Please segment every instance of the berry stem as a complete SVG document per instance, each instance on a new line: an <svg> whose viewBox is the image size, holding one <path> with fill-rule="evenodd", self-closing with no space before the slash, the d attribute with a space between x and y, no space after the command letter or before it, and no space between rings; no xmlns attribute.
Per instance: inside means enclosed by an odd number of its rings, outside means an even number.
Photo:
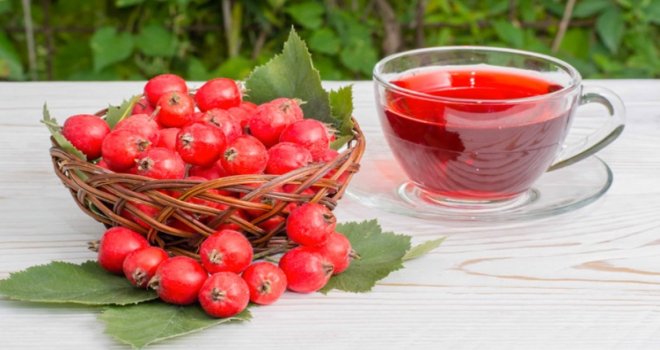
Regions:
<svg viewBox="0 0 660 350"><path fill-rule="evenodd" d="M254 254L253 260L254 258L254 260L262 258L266 259L274 255L285 252L288 248L288 244L284 244L282 245L269 248L261 252Z"/></svg>

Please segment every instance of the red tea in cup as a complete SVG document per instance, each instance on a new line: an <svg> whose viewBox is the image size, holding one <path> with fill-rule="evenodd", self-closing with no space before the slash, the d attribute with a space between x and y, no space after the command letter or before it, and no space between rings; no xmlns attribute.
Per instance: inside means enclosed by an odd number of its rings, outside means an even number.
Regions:
<svg viewBox="0 0 660 350"><path fill-rule="evenodd" d="M417 94L408 94L393 90L386 93L383 126L385 136L395 156L408 175L418 186L439 196L461 200L496 200L512 198L530 188L531 184L546 170L555 159L568 131L575 104L562 98L553 98L516 102L518 100L547 94L563 89L561 85L537 75L522 70L493 67L463 66L451 68L438 68L413 71L389 83Z"/></svg>
<svg viewBox="0 0 660 350"><path fill-rule="evenodd" d="M374 68L375 97L384 135L394 156L410 181L401 184L396 191L406 202L414 204L423 203L453 210L498 210L534 197L525 195L544 172L570 165L594 154L614 140L623 131L625 108L616 94L604 88L583 86L579 72L567 63L549 56L513 49L470 46L422 48L384 57ZM608 109L607 120L593 127L594 132L580 142L570 145L564 145L577 106L595 102Z"/></svg>

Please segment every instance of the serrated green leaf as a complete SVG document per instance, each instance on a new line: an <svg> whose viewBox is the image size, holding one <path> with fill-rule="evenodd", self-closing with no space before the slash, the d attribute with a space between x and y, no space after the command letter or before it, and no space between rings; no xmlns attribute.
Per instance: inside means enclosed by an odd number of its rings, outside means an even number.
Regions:
<svg viewBox="0 0 660 350"><path fill-rule="evenodd" d="M353 135L343 135L345 136L340 136L330 143L330 148L335 149L333 150L338 150L348 143L353 137Z"/></svg>
<svg viewBox="0 0 660 350"><path fill-rule="evenodd" d="M437 248L442 244L446 237L444 237L438 239L426 241L413 247L406 253L402 259L404 261L406 261L418 258L428 253Z"/></svg>
<svg viewBox="0 0 660 350"><path fill-rule="evenodd" d="M248 93L247 100L259 104L281 97L298 98L306 102L301 106L306 118L313 118L326 123L332 123L338 128L341 123L332 117L328 94L322 87L319 72L314 67L309 53L305 44L294 30L292 29L281 53L277 55L264 65L255 68L245 82Z"/></svg>
<svg viewBox="0 0 660 350"><path fill-rule="evenodd" d="M340 40L333 30L326 28L322 28L313 32L309 40L309 45L311 50L314 51L331 55L338 53L340 48L341 43Z"/></svg>
<svg viewBox="0 0 660 350"><path fill-rule="evenodd" d="M118 33L116 28L106 26L98 29L93 35L90 41L90 46L93 54L94 68L97 72L108 66L125 59L131 55L133 48L133 37L127 32Z"/></svg>
<svg viewBox="0 0 660 350"><path fill-rule="evenodd" d="M61 132L61 128L55 119L51 117L46 104L44 104L43 109L43 117L41 121L48 129L52 136L58 146L68 153L82 160L87 161L86 155L75 147L71 142L64 137Z"/></svg>
<svg viewBox="0 0 660 350"><path fill-rule="evenodd" d="M306 28L315 29L319 28L323 23L323 15L325 11L324 6L315 1L307 1L305 2L291 5L286 8L286 12L290 15L296 23Z"/></svg>
<svg viewBox="0 0 660 350"><path fill-rule="evenodd" d="M120 106L109 106L105 118L105 120L111 129L112 129L122 120L131 115L132 110L135 104L141 97L141 95L136 95L127 100L124 100Z"/></svg>
<svg viewBox="0 0 660 350"><path fill-rule="evenodd" d="M169 31L160 24L150 24L142 28L142 29L135 39L136 47L143 53L148 56L157 57L171 57L176 53L177 43L176 37Z"/></svg>
<svg viewBox="0 0 660 350"><path fill-rule="evenodd" d="M188 306L176 306L158 302L154 302L122 307L108 307L98 316L106 325L106 333L122 342L130 345L134 348L141 348L147 345L168 339L200 331L212 326L230 322L250 320L251 315L248 309L233 317L220 319L209 317L198 305Z"/></svg>
<svg viewBox="0 0 660 350"><path fill-rule="evenodd" d="M498 20L493 23L493 27L497 35L501 40L510 45L517 48L522 48L524 45L524 34L521 29L515 26L509 22L502 20Z"/></svg>
<svg viewBox="0 0 660 350"><path fill-rule="evenodd" d="M329 97L332 115L338 122L338 130L341 135L352 135L353 123L352 119L353 107L352 85L348 85L340 88L337 90L331 90L329 93Z"/></svg>
<svg viewBox="0 0 660 350"><path fill-rule="evenodd" d="M0 293L15 300L50 303L71 303L87 305L128 305L156 299L157 295L152 291L135 288L122 276L112 275L105 271L95 261L88 261L80 265L71 263L55 261L45 265L34 266L20 272L10 274L9 278L0 281Z"/></svg>
<svg viewBox="0 0 660 350"><path fill-rule="evenodd" d="M403 267L402 260L410 248L410 237L389 232L383 232L376 220L358 222L352 222L337 225L337 231L345 235L351 243L353 249L360 257L352 261L350 267L340 275L333 276L321 292L326 293L334 289L350 292L366 292L371 290L376 282L386 277L392 272Z"/></svg>
<svg viewBox="0 0 660 350"><path fill-rule="evenodd" d="M625 28L623 15L619 8L613 6L599 16L596 22L596 30L600 38L603 43L612 54L617 52L623 36Z"/></svg>

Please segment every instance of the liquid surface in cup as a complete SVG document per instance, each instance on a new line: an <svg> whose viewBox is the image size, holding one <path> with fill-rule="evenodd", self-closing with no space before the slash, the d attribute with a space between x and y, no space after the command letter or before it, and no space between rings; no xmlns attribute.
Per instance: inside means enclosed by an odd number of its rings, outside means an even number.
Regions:
<svg viewBox="0 0 660 350"><path fill-rule="evenodd" d="M546 170L555 158L568 130L575 103L562 98L548 98L525 102L498 102L493 100L507 100L543 95L562 89L563 87L527 71L484 66L465 66L460 68L439 68L417 72L390 82L395 85L424 94L413 95L391 90L386 92L383 120L385 135L397 159L412 180L424 189L438 196L460 200L500 200L514 197L529 189L534 181ZM438 99L434 96L464 100Z"/></svg>

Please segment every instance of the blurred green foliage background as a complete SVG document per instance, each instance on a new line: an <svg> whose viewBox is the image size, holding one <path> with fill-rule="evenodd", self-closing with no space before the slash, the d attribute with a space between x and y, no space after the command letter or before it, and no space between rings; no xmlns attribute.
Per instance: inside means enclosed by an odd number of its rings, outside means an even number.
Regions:
<svg viewBox="0 0 660 350"><path fill-rule="evenodd" d="M256 65L263 63L280 49L292 24L307 42L323 79L370 79L372 67L379 58L394 52L419 47L449 45L487 45L513 47L555 55L573 64L588 78L660 78L659 32L660 22L660 0L405 0L250 0L246 1L226 0L213 1L199 0L0 0L0 80L140 80L164 72L174 72L192 80L203 80L216 76L243 78Z"/></svg>

